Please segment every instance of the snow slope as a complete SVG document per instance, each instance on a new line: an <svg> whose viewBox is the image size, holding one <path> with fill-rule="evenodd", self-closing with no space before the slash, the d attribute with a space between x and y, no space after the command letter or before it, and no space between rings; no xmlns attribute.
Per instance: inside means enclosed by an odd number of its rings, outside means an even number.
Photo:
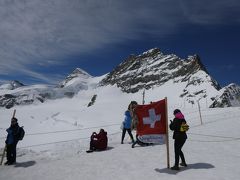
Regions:
<svg viewBox="0 0 240 180"><path fill-rule="evenodd" d="M0 166L0 179L16 180L47 179L57 180L64 179L74 180L79 179L89 180L94 179L132 179L137 179L141 180L150 179L157 179L168 180L181 179L190 180L194 179L215 180L233 180L238 179L240 174L238 168L240 160L239 150L240 148L240 130L239 132L240 120L239 115L240 107L209 109L205 101L200 102L202 115L203 125L200 124L200 118L198 108L195 104L185 104L173 88L173 84L169 82L164 89L153 89L146 91L146 103L159 100L165 98L164 94L172 94L168 98L168 106L169 120L173 118L172 111L176 108L180 108L183 112L190 126L188 133L188 139L183 149L189 166L178 171L174 171L167 169L166 158L166 145L158 145L146 147L139 147L131 148L130 141L126 133L125 144L120 144L121 133L120 126L123 119L123 114L131 100L135 100L140 104L142 101L142 92L131 94L122 93L119 88L110 86L80 91L74 98L70 99L66 98L49 101L43 104L38 104L26 106L16 106L17 111L16 116L19 120L19 124L24 126L26 133L24 140L18 143L18 151L17 164L14 166ZM107 129L109 140L109 147L107 151L99 152L88 154L85 152L89 147L89 137L93 131L97 131L101 128ZM0 148L4 146L5 134L5 129L9 126L10 120L13 110L5 109L1 108L0 113ZM170 137L170 154L171 166L174 162L173 141ZM95 94L97 94L96 102L91 107L86 106Z"/></svg>

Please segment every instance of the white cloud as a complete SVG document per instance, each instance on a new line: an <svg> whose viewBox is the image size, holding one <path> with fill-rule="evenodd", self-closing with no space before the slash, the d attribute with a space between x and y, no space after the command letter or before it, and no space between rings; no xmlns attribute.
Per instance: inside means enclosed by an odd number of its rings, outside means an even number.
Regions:
<svg viewBox="0 0 240 180"><path fill-rule="evenodd" d="M118 1L110 0L103 0L99 1L95 0L23 0L19 1L0 1L0 17L1 21L0 32L0 74L7 74L15 71L19 71L27 75L37 77L43 80L49 78L31 70L31 65L40 66L49 66L53 65L64 64L67 57L73 54L79 54L91 51L98 48L102 48L107 45L126 41L130 39L138 39L144 34L155 35L158 37L162 37L166 35L177 31L179 25L183 23L217 23L227 16L227 9L235 10L233 5L237 4L236 8L240 6L236 0L231 0L226 3L222 0L214 1L215 3L199 1L161 0L153 0L149 1L139 0L133 0L129 1L125 0Z"/></svg>

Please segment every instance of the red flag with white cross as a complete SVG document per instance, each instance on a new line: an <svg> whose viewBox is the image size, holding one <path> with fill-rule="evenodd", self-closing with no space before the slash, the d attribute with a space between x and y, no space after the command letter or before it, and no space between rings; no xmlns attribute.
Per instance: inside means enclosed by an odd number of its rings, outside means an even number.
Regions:
<svg viewBox="0 0 240 180"><path fill-rule="evenodd" d="M166 122L167 118L166 109L166 104L165 99L146 105L138 105L136 108L135 112L138 118L137 133L139 141L140 139L142 142L151 143L164 143L165 141L167 131Z"/></svg>

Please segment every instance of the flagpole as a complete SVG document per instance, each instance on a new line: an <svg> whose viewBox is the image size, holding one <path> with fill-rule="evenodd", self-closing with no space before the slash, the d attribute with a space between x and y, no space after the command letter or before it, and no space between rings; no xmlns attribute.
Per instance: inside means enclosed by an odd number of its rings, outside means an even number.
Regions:
<svg viewBox="0 0 240 180"><path fill-rule="evenodd" d="M168 108L167 104L168 106L167 101L167 97L165 97L165 108L166 122L166 141L167 155L167 168L170 168L170 163L169 148L169 140L168 125Z"/></svg>

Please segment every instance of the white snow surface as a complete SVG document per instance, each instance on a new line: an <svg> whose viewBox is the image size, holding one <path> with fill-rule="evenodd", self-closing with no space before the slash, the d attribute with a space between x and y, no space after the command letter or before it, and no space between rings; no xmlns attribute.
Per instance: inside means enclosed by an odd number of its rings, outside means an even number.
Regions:
<svg viewBox="0 0 240 180"><path fill-rule="evenodd" d="M153 180L157 179L166 180L184 179L185 180L201 179L208 180L237 180L240 176L240 172L238 168L240 164L240 157L239 153L240 145L240 133L239 129L240 125L240 107L222 108L209 109L206 101L200 101L200 108L203 124L201 124L199 110L196 103L192 105L184 102L176 92L176 89L183 89L183 85L173 86L173 82L167 82L164 87L151 89L145 92L145 102L156 101L163 99L168 93L168 119L173 119L172 111L176 108L181 109L190 127L188 133L188 138L183 148L188 167L181 167L180 171L174 171L167 168L166 145L157 145L145 147L139 147L131 148L130 140L127 133L125 137L124 144L120 144L121 136L120 125L124 117L124 112L131 100L136 100L140 105L142 102L142 92L131 94L122 93L117 87L112 86L93 88L81 91L71 99L66 98L54 100L41 104L35 104L27 106L16 106L16 116L19 120L19 125L24 127L26 134L23 140L18 143L17 154L17 164L10 166L0 166L0 180L38 180L42 179L61 180L74 180L78 179L89 180L97 179L102 180L114 179L115 180L147 180L145 179ZM88 153L84 152L89 149L89 139L93 131L98 132L100 128L104 128L108 133L109 142L107 151ZM0 143L1 153L4 143L6 134L5 130L9 125L13 110L0 108ZM172 132L169 132L170 142L170 164L173 165L174 161L174 154ZM96 102L92 106L86 107L95 93L97 95Z"/></svg>

